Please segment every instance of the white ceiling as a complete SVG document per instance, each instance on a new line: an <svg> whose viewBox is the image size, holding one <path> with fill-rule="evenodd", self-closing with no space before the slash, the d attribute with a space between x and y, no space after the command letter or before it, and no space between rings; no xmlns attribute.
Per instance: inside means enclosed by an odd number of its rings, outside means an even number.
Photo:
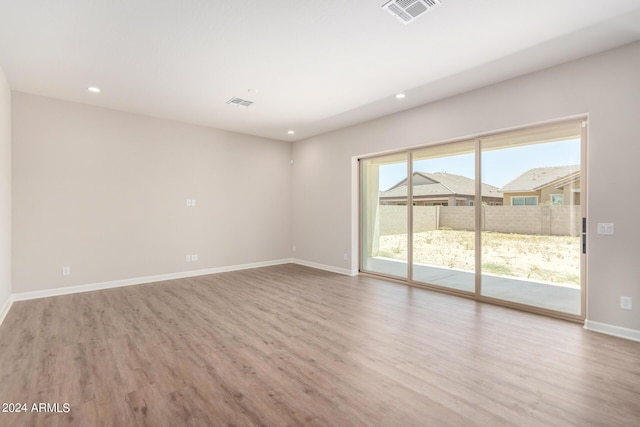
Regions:
<svg viewBox="0 0 640 427"><path fill-rule="evenodd" d="M387 0L230 0L0 0L0 64L14 90L266 137L294 141L401 110L635 41L640 39L640 0L442 0L443 4L406 26L380 8ZM234 96L255 101L250 108L232 107L225 102ZM101 87L100 95L87 91L88 86ZM393 97L398 91L408 94L402 101ZM289 129L297 130L294 136L286 134Z"/></svg>

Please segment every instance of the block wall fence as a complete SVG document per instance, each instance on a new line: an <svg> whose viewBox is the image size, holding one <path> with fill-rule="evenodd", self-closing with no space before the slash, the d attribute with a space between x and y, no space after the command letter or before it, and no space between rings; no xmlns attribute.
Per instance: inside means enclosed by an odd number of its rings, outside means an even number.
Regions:
<svg viewBox="0 0 640 427"><path fill-rule="evenodd" d="M581 223L581 211L579 205L568 205L554 206L542 205L538 206L482 206L481 211L481 230L506 233L537 235L554 235L579 236ZM442 229L463 230L473 230L475 222L475 210L473 206L415 206L413 211L414 227L414 232L419 232ZM383 205L379 207L379 235L405 234L407 229L407 206Z"/></svg>

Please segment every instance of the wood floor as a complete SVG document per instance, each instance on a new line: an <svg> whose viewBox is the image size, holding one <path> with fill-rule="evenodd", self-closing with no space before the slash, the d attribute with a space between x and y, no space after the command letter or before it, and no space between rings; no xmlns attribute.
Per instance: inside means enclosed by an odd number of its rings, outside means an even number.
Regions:
<svg viewBox="0 0 640 427"><path fill-rule="evenodd" d="M69 412L0 413L0 426L64 425L85 426L219 426L226 425L303 426L640 426L640 344L584 330L580 325L401 285L370 277L348 277L294 265L272 267L14 303L0 330L0 403L48 403L69 404Z"/></svg>

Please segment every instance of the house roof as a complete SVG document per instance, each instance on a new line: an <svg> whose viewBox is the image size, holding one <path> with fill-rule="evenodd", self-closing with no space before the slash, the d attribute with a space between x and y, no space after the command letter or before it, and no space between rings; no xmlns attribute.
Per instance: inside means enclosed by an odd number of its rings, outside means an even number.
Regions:
<svg viewBox="0 0 640 427"><path fill-rule="evenodd" d="M428 173L430 172L414 172L413 177L413 193L414 197L427 197L459 195L464 196L473 196L475 193L475 180L459 175L442 172ZM396 184L388 190L381 193L381 197L386 198L407 197L407 193L406 178ZM482 196L501 198L502 194L498 188L490 185L482 183Z"/></svg>
<svg viewBox="0 0 640 427"><path fill-rule="evenodd" d="M520 192L535 191L539 189L553 184L559 181L564 180L572 176L580 173L580 165L566 165L564 166L533 168L525 172L501 188L500 191L505 192Z"/></svg>

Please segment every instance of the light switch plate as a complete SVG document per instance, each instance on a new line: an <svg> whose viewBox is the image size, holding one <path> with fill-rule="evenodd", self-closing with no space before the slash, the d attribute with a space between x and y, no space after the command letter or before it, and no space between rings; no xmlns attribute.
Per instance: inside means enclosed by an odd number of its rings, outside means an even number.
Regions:
<svg viewBox="0 0 640 427"><path fill-rule="evenodd" d="M621 309L632 310L632 299L631 297L621 296L620 299L620 307Z"/></svg>

